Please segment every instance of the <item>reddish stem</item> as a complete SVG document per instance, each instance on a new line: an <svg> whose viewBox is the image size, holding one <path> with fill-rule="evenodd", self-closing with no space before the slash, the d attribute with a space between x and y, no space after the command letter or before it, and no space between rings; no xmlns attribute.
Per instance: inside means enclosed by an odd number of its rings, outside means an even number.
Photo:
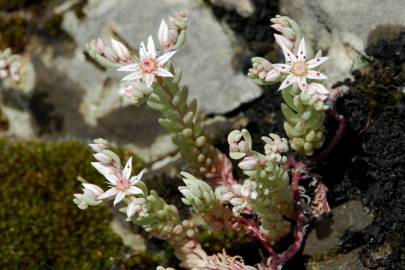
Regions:
<svg viewBox="0 0 405 270"><path fill-rule="evenodd" d="M261 244L264 249L269 252L269 254L273 257L277 256L277 254L272 248L268 241L262 234L256 223L253 221L248 220L244 218L236 218L235 223L235 225L241 225L244 229L252 234Z"/></svg>
<svg viewBox="0 0 405 270"><path fill-rule="evenodd" d="M336 110L337 109L331 108L328 112L331 117L338 121L338 125L339 125L334 136L327 146L319 153L315 156L309 161L309 164L314 165L319 163L325 160L335 148L337 145L341 140L345 132L346 128L346 122L343 116L339 114Z"/></svg>

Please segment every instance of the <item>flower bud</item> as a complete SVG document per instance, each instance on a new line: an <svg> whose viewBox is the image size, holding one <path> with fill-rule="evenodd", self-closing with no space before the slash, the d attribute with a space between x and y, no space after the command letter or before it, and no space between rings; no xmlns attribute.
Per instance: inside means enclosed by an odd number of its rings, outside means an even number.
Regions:
<svg viewBox="0 0 405 270"><path fill-rule="evenodd" d="M246 156L243 160L238 163L238 167L243 170L247 170L252 171L250 170L255 170L258 164L257 159L251 156L247 157Z"/></svg>

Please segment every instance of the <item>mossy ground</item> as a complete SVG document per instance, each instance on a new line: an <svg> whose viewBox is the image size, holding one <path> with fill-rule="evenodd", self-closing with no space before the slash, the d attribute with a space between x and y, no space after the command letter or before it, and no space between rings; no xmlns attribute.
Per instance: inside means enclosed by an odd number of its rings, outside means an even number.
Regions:
<svg viewBox="0 0 405 270"><path fill-rule="evenodd" d="M0 10L3 14L0 14L0 49L2 50L8 47L12 48L14 52L22 53L31 37L35 35L45 39L49 42L53 42L61 40L69 39L69 36L61 29L62 15L54 12L55 7L64 2L59 0L0 0ZM81 0L71 8L77 13L79 17L83 15L82 9L87 0Z"/></svg>
<svg viewBox="0 0 405 270"><path fill-rule="evenodd" d="M0 139L0 197L2 202L0 208L0 264L3 269L109 269L113 266L137 265L140 257L145 258L141 264L153 264L153 258L149 255L142 254L130 262L126 256L126 251L119 237L110 230L111 212L105 207L93 207L85 211L79 210L72 201L72 194L80 191L80 183L76 180L77 174L90 181L100 184L103 180L97 172L88 164L92 159L91 153L85 145L75 141L45 144L36 142L10 142L4 139Z"/></svg>

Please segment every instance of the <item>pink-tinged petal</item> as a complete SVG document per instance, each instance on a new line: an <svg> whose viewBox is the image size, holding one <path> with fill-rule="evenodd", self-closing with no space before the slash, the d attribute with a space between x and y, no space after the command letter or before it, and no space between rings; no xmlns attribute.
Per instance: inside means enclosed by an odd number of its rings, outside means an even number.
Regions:
<svg viewBox="0 0 405 270"><path fill-rule="evenodd" d="M84 183L82 184L84 188L89 190L95 194L100 194L104 192L101 188L96 185L88 183Z"/></svg>
<svg viewBox="0 0 405 270"><path fill-rule="evenodd" d="M312 69L319 66L320 65L329 59L329 57L318 57L320 58L315 58L307 62L308 68Z"/></svg>
<svg viewBox="0 0 405 270"><path fill-rule="evenodd" d="M297 56L298 60L304 61L306 58L306 46L304 38L302 38L300 42L298 47Z"/></svg>
<svg viewBox="0 0 405 270"><path fill-rule="evenodd" d="M129 52L127 48L120 42L116 40L111 38L111 42L112 46L113 49L120 59L125 59L129 54Z"/></svg>
<svg viewBox="0 0 405 270"><path fill-rule="evenodd" d="M134 195L143 194L143 191L139 188L135 186L132 186L128 188L127 193L130 194Z"/></svg>
<svg viewBox="0 0 405 270"><path fill-rule="evenodd" d="M132 157L130 157L127 162L123 171L123 176L126 180L130 180L129 179L131 175L132 169Z"/></svg>
<svg viewBox="0 0 405 270"><path fill-rule="evenodd" d="M117 71L126 71L126 72L139 70L140 69L139 67L139 63L132 63L134 64L125 65L117 69Z"/></svg>
<svg viewBox="0 0 405 270"><path fill-rule="evenodd" d="M104 200L110 198L114 196L119 192L117 188L114 187L107 190L107 191L97 197L97 200Z"/></svg>
<svg viewBox="0 0 405 270"><path fill-rule="evenodd" d="M265 81L273 81L278 79L280 75L280 72L276 69L274 68L268 72L266 76Z"/></svg>
<svg viewBox="0 0 405 270"><path fill-rule="evenodd" d="M165 64L176 52L177 51L172 51L167 53L166 53L160 56L157 60L158 65L161 66Z"/></svg>
<svg viewBox="0 0 405 270"><path fill-rule="evenodd" d="M149 57L148 51L146 49L144 42L141 42L139 50L139 55L141 60L143 60Z"/></svg>
<svg viewBox="0 0 405 270"><path fill-rule="evenodd" d="M155 59L156 57L156 51L154 43L152 36L149 36L148 38L148 42L147 47L148 53L150 58Z"/></svg>
<svg viewBox="0 0 405 270"><path fill-rule="evenodd" d="M91 163L94 168L108 180L111 184L115 185L116 181L118 180L114 173L109 167L105 166L98 162L93 162Z"/></svg>
<svg viewBox="0 0 405 270"><path fill-rule="evenodd" d="M312 83L308 86L314 89L317 93L324 94L329 94L329 92L324 85L323 85L319 83Z"/></svg>
<svg viewBox="0 0 405 270"><path fill-rule="evenodd" d="M277 70L280 72L285 73L290 73L291 67L290 65L286 64L273 64L272 66Z"/></svg>
<svg viewBox="0 0 405 270"><path fill-rule="evenodd" d="M172 73L167 70L163 68L159 67L156 72L156 75L162 77L174 77L174 75Z"/></svg>
<svg viewBox="0 0 405 270"><path fill-rule="evenodd" d="M131 177L132 178L128 181L133 185L134 185L139 182L142 178L145 171L145 169L143 169L138 175Z"/></svg>
<svg viewBox="0 0 405 270"><path fill-rule="evenodd" d="M305 91L307 87L306 77L298 77L297 80L299 87L302 91Z"/></svg>
<svg viewBox="0 0 405 270"><path fill-rule="evenodd" d="M114 206L123 200L125 196L125 193L123 192L118 192L116 195L115 199L113 205L114 203Z"/></svg>
<svg viewBox="0 0 405 270"><path fill-rule="evenodd" d="M327 79L327 76L326 76L318 71L313 70L309 70L307 75L305 76L309 79L323 80Z"/></svg>
<svg viewBox="0 0 405 270"><path fill-rule="evenodd" d="M137 80L143 77L142 73L140 71L137 71L133 72L129 74L121 79L122 81L126 81Z"/></svg>
<svg viewBox="0 0 405 270"><path fill-rule="evenodd" d="M165 46L168 38L168 27L165 21L165 20L162 19L161 22L158 32L158 39L161 45L161 46Z"/></svg>
<svg viewBox="0 0 405 270"><path fill-rule="evenodd" d="M135 214L136 210L140 209L139 208L139 205L135 204L137 203L132 202L128 205L127 210L127 217L130 218Z"/></svg>
<svg viewBox="0 0 405 270"><path fill-rule="evenodd" d="M155 77L154 75L150 73L146 73L144 76L145 84L147 87L151 87L154 81Z"/></svg>
<svg viewBox="0 0 405 270"><path fill-rule="evenodd" d="M280 46L282 49L285 59L286 63L291 64L292 62L296 62L297 60L296 56L291 51L287 46L286 44L288 41L287 39L280 35L275 34L276 41Z"/></svg>
<svg viewBox="0 0 405 270"><path fill-rule="evenodd" d="M275 39L277 43L281 48L284 47L285 47L291 50L293 47L293 43L289 40L283 36L278 34L274 34L275 38Z"/></svg>
<svg viewBox="0 0 405 270"><path fill-rule="evenodd" d="M279 88L279 90L285 89L286 88L293 84L296 80L296 77L293 75L291 74L287 76L287 77L282 83Z"/></svg>

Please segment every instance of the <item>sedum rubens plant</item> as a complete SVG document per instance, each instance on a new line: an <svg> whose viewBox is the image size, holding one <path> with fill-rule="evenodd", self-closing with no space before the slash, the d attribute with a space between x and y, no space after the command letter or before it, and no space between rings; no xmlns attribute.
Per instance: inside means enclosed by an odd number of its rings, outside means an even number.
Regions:
<svg viewBox="0 0 405 270"><path fill-rule="evenodd" d="M311 177L309 168L324 158L339 138L332 139L332 145L321 151L321 156L307 162L297 162L286 155L290 148L303 155L310 155L322 146L325 136L324 119L328 107L326 103L329 92L320 82L327 77L318 71L320 64L328 59L319 54L308 62L305 45L298 24L289 18L277 16L272 27L282 34L275 37L284 54L286 62L282 64L273 64L262 58L253 58L253 66L248 75L260 85L281 82L280 89L285 102L282 108L286 118L285 129L290 141L275 134L263 137L264 149L263 153L253 150L251 136L246 129L232 131L228 136L231 159L238 160L238 166L247 178L243 181L238 181L233 177L231 161L211 144L202 122L195 99L189 101L187 86L180 86L181 70L171 65L170 60L185 43L187 23L186 14L180 13L161 22L157 35L162 54L157 52L153 38L149 37L146 44L142 42L138 52L133 52L122 43L112 38L110 47L100 39L89 42L88 53L103 66L125 72L119 92L125 103L136 104L145 103L151 108L161 113L160 124L169 131L190 171L181 173L185 185L178 188L183 197L182 201L203 219L212 230L231 230L244 231L261 244L268 256L255 266L246 266L241 256L230 256L225 253L208 255L202 248L196 237L198 230L192 219L182 219L175 205L169 205L154 190L150 190L142 180L144 171L132 176L132 158L123 166L118 155L111 150L108 141L98 138L90 145L96 161L92 163L93 167L106 178L109 187L106 191L94 184L83 183L83 193L74 195L74 201L81 210L113 200L113 205L127 215L127 220L141 226L154 237L168 241L174 248L183 268L197 270L225 270L279 269L301 249L308 220L317 217L330 210L326 200L327 188L316 178L310 183L316 187L313 200L305 194L305 190L300 184L300 180ZM272 245L290 232L293 227L294 240L290 247L281 253L275 251ZM303 211L303 203L307 204L309 211ZM336 133L341 136L344 126ZM159 265L158 270L166 269ZM338 118L341 124L344 119Z"/></svg>
<svg viewBox="0 0 405 270"><path fill-rule="evenodd" d="M275 24L271 26L282 34L275 34L275 39L277 43L281 48L285 58L285 64L273 64L264 58L256 57L252 59L253 65L248 74L258 85L266 85L282 81L279 89L285 102L282 106L282 111L286 120L284 124L284 128L290 140L291 148L301 154L309 156L313 154L315 150L321 148L325 139L325 130L324 126L325 112L329 107L324 103L327 100L329 92L321 82L328 78L318 70L320 65L329 59L326 57L322 57L320 50L312 60L307 59L306 45L298 24L290 18L282 16L278 16L271 21Z"/></svg>

